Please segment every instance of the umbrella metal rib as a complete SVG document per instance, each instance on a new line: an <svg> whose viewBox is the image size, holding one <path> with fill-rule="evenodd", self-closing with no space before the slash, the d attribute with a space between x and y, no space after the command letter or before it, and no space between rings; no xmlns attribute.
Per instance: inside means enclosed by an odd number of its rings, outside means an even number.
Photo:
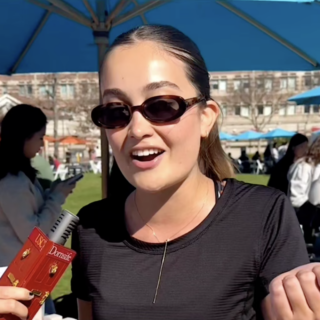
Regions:
<svg viewBox="0 0 320 320"><path fill-rule="evenodd" d="M257 28L289 49L301 57L315 67L319 66L319 62L313 59L300 49L288 41L283 38L282 37L254 19L249 15L243 12L237 8L235 7L227 1L217 1L217 3L221 5L227 9L251 24Z"/></svg>

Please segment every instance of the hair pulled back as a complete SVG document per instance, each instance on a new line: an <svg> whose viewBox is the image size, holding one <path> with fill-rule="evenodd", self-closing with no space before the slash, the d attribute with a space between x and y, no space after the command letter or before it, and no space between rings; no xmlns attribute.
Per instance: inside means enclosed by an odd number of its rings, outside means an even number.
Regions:
<svg viewBox="0 0 320 320"><path fill-rule="evenodd" d="M145 25L122 34L116 38L106 54L106 56L115 49L122 46L128 46L141 41L148 41L153 42L159 45L168 53L184 63L186 67L186 72L187 76L198 92L198 96L203 96L206 100L210 100L210 80L208 71L204 60L197 45L185 34L173 27L164 25ZM205 175L215 180L221 180L232 177L234 173L233 168L228 157L225 153L220 143L218 125L216 121L207 138L202 140L199 155L199 161L200 167Z"/></svg>

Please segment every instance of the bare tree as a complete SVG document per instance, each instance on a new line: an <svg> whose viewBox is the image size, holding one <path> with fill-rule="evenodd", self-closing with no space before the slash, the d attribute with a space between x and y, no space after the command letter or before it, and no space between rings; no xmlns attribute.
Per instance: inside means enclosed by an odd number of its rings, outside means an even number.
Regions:
<svg viewBox="0 0 320 320"><path fill-rule="evenodd" d="M230 108L230 107L234 108L235 114L250 121L256 131L262 131L271 121L274 115L278 113L281 108L286 104L286 100L292 95L287 88L282 88L279 82L279 78L277 78L271 73L258 73L252 72L248 78L234 79L234 88L231 89L223 102Z"/></svg>
<svg viewBox="0 0 320 320"><path fill-rule="evenodd" d="M58 94L57 96L58 90L58 83L57 74L44 74L39 89L39 97L37 102L40 107L47 110L51 111L53 113L54 127L54 140L55 138L54 147L54 154L58 155L59 147L58 135L59 115L59 107Z"/></svg>
<svg viewBox="0 0 320 320"><path fill-rule="evenodd" d="M93 108L99 104L99 87L97 83L93 83L83 82L79 86L77 91L75 95L75 98L67 102L65 109L65 111L71 114L74 120L79 123L79 131L85 134L90 133L94 130L97 130L93 123L91 119L91 112Z"/></svg>

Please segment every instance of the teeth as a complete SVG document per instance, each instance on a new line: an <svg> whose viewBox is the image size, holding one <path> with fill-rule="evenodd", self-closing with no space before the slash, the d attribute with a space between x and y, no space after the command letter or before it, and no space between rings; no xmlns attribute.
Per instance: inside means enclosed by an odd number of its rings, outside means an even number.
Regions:
<svg viewBox="0 0 320 320"><path fill-rule="evenodd" d="M141 150L133 151L132 154L134 156L139 156L139 157L152 155L154 154L158 154L162 152L164 150L156 149L150 149L148 150Z"/></svg>

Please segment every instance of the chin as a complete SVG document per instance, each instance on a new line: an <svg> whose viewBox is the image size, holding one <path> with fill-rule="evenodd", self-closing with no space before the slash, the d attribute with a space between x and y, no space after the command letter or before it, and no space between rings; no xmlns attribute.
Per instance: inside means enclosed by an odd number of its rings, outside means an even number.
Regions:
<svg viewBox="0 0 320 320"><path fill-rule="evenodd" d="M172 179L175 178L172 174L167 173L157 174L146 174L146 172L142 174L137 174L133 176L133 180L131 183L138 189L144 192L149 193L155 193L163 191L168 189L174 186L179 184L183 179Z"/></svg>

